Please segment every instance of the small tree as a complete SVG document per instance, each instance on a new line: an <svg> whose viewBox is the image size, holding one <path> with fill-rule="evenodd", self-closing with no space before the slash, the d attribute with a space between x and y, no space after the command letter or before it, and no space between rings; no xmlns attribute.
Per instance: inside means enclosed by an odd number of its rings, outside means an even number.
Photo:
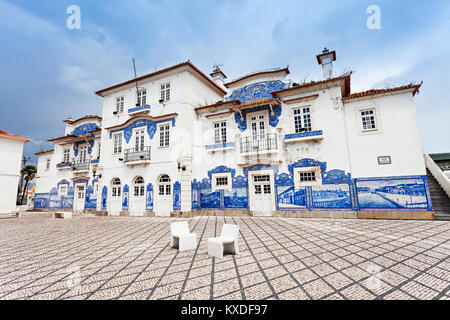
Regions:
<svg viewBox="0 0 450 320"><path fill-rule="evenodd" d="M35 166L31 165L26 165L21 171L21 172L24 176L25 182L25 186L23 191L22 198L20 203L23 204L24 198L27 191L29 182L33 180L35 177L37 172L37 168Z"/></svg>

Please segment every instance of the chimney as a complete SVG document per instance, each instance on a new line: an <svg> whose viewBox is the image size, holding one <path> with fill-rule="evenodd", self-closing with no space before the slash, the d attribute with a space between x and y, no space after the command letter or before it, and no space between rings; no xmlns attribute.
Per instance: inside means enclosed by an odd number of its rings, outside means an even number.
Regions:
<svg viewBox="0 0 450 320"><path fill-rule="evenodd" d="M221 87L222 88L226 89L224 85L224 81L227 77L221 70L219 65L215 64L213 70L213 71L210 75L215 83Z"/></svg>
<svg viewBox="0 0 450 320"><path fill-rule="evenodd" d="M322 65L322 67L324 74L324 79L327 80L333 77L333 61L336 61L336 52L334 51L330 52L327 48L325 48L322 53L316 56L319 65Z"/></svg>

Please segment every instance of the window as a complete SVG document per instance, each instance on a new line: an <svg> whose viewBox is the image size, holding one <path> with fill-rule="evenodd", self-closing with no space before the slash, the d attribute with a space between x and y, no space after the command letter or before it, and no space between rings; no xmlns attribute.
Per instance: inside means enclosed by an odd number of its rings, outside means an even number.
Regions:
<svg viewBox="0 0 450 320"><path fill-rule="evenodd" d="M141 177L139 177L135 179L134 186L134 196L137 197L143 197L145 194L145 183L143 178Z"/></svg>
<svg viewBox="0 0 450 320"><path fill-rule="evenodd" d="M314 172L300 172L300 182L305 182L316 181L316 173Z"/></svg>
<svg viewBox="0 0 450 320"><path fill-rule="evenodd" d="M67 196L68 190L68 186L64 184L65 185L60 185L59 188L58 195L61 196Z"/></svg>
<svg viewBox="0 0 450 320"><path fill-rule="evenodd" d="M141 129L135 131L135 151L143 151L144 149L145 134L145 130Z"/></svg>
<svg viewBox="0 0 450 320"><path fill-rule="evenodd" d="M228 177L219 177L217 178L216 179L216 185L219 186L227 186L228 184Z"/></svg>
<svg viewBox="0 0 450 320"><path fill-rule="evenodd" d="M122 151L122 133L117 133L113 135L114 141L113 153L116 154L120 154Z"/></svg>
<svg viewBox="0 0 450 320"><path fill-rule="evenodd" d="M121 195L121 183L120 179L116 178L118 179L114 179L112 183L112 197L120 197Z"/></svg>
<svg viewBox="0 0 450 320"><path fill-rule="evenodd" d="M171 183L170 177L166 175L163 175L159 180L159 195L162 196L167 195L171 195L171 186L170 181Z"/></svg>
<svg viewBox="0 0 450 320"><path fill-rule="evenodd" d="M70 149L64 149L63 154L63 163L69 163L70 159Z"/></svg>
<svg viewBox="0 0 450 320"><path fill-rule="evenodd" d="M87 161L88 147L86 146L82 146L81 148L80 146L80 150L79 152L80 156L79 157L80 163L86 163Z"/></svg>
<svg viewBox="0 0 450 320"><path fill-rule="evenodd" d="M270 176L268 175L262 175L260 176L254 176L254 182L269 182L270 180Z"/></svg>
<svg viewBox="0 0 450 320"><path fill-rule="evenodd" d="M227 141L227 130L226 125L227 127L227 122L225 121L221 121L223 122L218 122L214 123L215 139L215 143L217 144L222 143L226 143Z"/></svg>
<svg viewBox="0 0 450 320"><path fill-rule="evenodd" d="M46 170L49 170L50 168L51 161L52 160L48 159L46 161Z"/></svg>
<svg viewBox="0 0 450 320"><path fill-rule="evenodd" d="M294 119L295 133L310 132L312 131L311 112L311 111L310 107L301 107L303 108L298 108L293 110L294 115Z"/></svg>
<svg viewBox="0 0 450 320"><path fill-rule="evenodd" d="M319 167L308 167L304 168L294 168L294 179L295 189L297 190L304 187L311 186L318 186L322 185L322 181L321 168Z"/></svg>
<svg viewBox="0 0 450 320"><path fill-rule="evenodd" d="M140 106L146 105L146 89L141 89L143 90L138 91L137 98L137 105Z"/></svg>
<svg viewBox="0 0 450 320"><path fill-rule="evenodd" d="M161 85L161 99L164 103L164 101L169 101L170 99L170 83L166 83Z"/></svg>
<svg viewBox="0 0 450 320"><path fill-rule="evenodd" d="M121 97L117 97L116 100L116 112L119 113L123 113L124 111L124 98L122 95Z"/></svg>
<svg viewBox="0 0 450 320"><path fill-rule="evenodd" d="M170 125L166 124L168 125L164 125L160 126L160 147L165 147L169 146L170 142Z"/></svg>
<svg viewBox="0 0 450 320"><path fill-rule="evenodd" d="M364 132L365 131L376 130L377 128L376 124L375 109L369 109L371 110L367 110L361 111L362 128Z"/></svg>

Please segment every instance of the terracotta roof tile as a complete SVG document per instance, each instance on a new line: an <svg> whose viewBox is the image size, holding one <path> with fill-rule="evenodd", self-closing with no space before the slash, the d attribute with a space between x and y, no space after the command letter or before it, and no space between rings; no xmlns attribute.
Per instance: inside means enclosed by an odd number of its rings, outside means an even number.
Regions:
<svg viewBox="0 0 450 320"><path fill-rule="evenodd" d="M31 139L16 135L12 134L2 130L0 130L0 136L4 136L12 138L19 140L25 141L27 142L32 141Z"/></svg>
<svg viewBox="0 0 450 320"><path fill-rule="evenodd" d="M411 89L414 89L413 94L414 96L418 92L422 84L422 83L417 85L415 84L411 84L403 86L391 88L377 89L373 89L361 92L350 94L344 97L343 96L343 100L348 100L353 99L370 96L400 91Z"/></svg>

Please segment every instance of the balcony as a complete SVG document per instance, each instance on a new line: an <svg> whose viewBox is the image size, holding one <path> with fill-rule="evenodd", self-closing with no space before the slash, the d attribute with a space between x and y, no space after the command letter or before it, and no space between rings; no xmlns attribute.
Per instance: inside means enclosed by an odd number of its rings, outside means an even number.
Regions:
<svg viewBox="0 0 450 320"><path fill-rule="evenodd" d="M149 147L141 147L143 148L133 149L128 149L124 150L124 164L130 166L140 165L144 165L144 166L150 163L151 157L151 148Z"/></svg>
<svg viewBox="0 0 450 320"><path fill-rule="evenodd" d="M87 161L72 162L72 171L75 173L88 173L90 169L90 165L89 161L85 160Z"/></svg>
<svg viewBox="0 0 450 320"><path fill-rule="evenodd" d="M63 162L58 164L57 165L57 169L60 170L64 170L71 169L72 167L72 163Z"/></svg>
<svg viewBox="0 0 450 320"><path fill-rule="evenodd" d="M240 150L241 154L249 155L253 154L266 153L275 153L278 151L277 134L273 133L271 134L261 135L257 135L249 137L241 138L240 141Z"/></svg>
<svg viewBox="0 0 450 320"><path fill-rule="evenodd" d="M289 134L284 137L286 143L292 143L310 141L319 141L324 139L323 130L318 130L320 131L306 131L293 134Z"/></svg>

